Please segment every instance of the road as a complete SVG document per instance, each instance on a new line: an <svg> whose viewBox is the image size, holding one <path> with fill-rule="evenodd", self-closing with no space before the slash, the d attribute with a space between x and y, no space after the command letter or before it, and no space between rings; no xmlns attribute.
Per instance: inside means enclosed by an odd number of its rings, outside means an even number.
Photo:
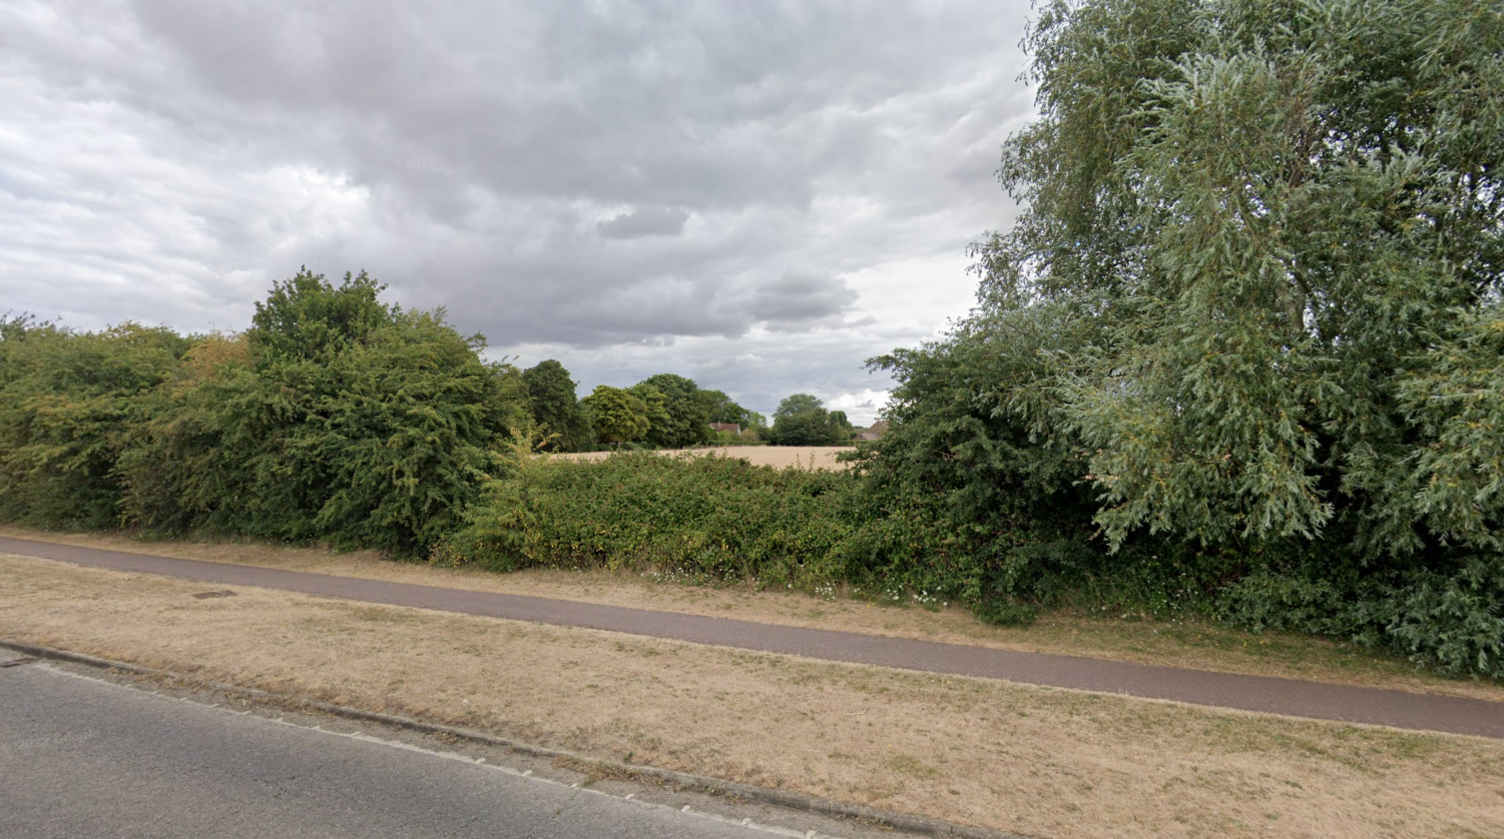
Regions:
<svg viewBox="0 0 1504 839"><path fill-rule="evenodd" d="M179 837L359 837L363 839L463 837L699 837L763 839L775 834L672 808L619 798L456 756L318 730L253 714L158 695L40 663L0 668L0 837L7 839ZM0 662L16 656L0 650Z"/></svg>

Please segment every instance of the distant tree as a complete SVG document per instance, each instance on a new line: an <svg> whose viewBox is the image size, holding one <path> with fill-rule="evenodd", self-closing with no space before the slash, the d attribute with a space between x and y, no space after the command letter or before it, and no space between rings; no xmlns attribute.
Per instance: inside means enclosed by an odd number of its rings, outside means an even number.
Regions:
<svg viewBox="0 0 1504 839"><path fill-rule="evenodd" d="M743 407L731 400L730 396L719 390L702 390L697 391L696 399L703 407L708 422L737 424L744 429L754 427L765 422L760 415Z"/></svg>
<svg viewBox="0 0 1504 839"><path fill-rule="evenodd" d="M640 438L650 445L662 447L661 443L654 442L653 435L654 430L659 430L662 437L661 429L668 427L673 422L668 407L668 398L661 390L646 383L641 382L626 389L642 401L646 410L646 416L649 422L649 430Z"/></svg>
<svg viewBox="0 0 1504 839"><path fill-rule="evenodd" d="M832 415L818 398L809 394L794 394L782 400L774 414L774 423L767 440L774 445L797 446L834 445L849 442L851 437L851 427L842 411Z"/></svg>
<svg viewBox="0 0 1504 839"><path fill-rule="evenodd" d="M839 443L849 442L855 433L855 429L843 411L832 411L829 415L829 421L832 431L832 436L836 437Z"/></svg>
<svg viewBox="0 0 1504 839"><path fill-rule="evenodd" d="M522 372L522 378L528 389L529 405L533 419L544 436L542 447L545 451L572 452L587 450L594 443L589 414L581 405L577 397L576 384L565 367L558 360L548 359Z"/></svg>
<svg viewBox="0 0 1504 839"><path fill-rule="evenodd" d="M650 414L653 424L646 438L649 444L662 448L681 448L709 442L711 438L709 425L711 421L705 403L699 398L699 388L693 380L673 374L658 374L645 379L633 388L649 388L661 394L663 413L656 418ZM652 398L646 389L638 393L652 406Z"/></svg>
<svg viewBox="0 0 1504 839"><path fill-rule="evenodd" d="M614 446L644 438L651 427L648 404L631 390L599 384L583 402L590 412L594 429L599 440Z"/></svg>
<svg viewBox="0 0 1504 839"><path fill-rule="evenodd" d="M812 394L797 393L787 397L781 401L775 410L774 415L775 424L779 418L807 411L824 411L825 409L821 400Z"/></svg>

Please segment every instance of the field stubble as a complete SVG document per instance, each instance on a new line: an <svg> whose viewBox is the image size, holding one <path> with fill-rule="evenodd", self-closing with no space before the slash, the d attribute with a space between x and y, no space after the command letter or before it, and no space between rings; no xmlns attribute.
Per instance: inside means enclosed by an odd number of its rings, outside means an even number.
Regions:
<svg viewBox="0 0 1504 839"><path fill-rule="evenodd" d="M847 469L850 465L836 461L838 454L855 450L849 446L802 447L792 446L743 446L713 447L673 450L662 450L656 453L666 456L703 456L712 454L723 457L734 457L743 459L755 466L771 466L776 469L792 468L815 469ZM594 452L548 455L546 456L574 460L601 460L610 456L611 452Z"/></svg>

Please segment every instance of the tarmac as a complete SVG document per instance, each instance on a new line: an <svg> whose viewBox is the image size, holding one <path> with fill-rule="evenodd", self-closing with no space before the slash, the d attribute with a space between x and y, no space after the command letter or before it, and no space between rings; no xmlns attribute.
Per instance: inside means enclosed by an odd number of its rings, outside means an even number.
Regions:
<svg viewBox="0 0 1504 839"><path fill-rule="evenodd" d="M123 571L161 575L221 586L245 586L351 600L561 626L578 627L732 648L931 673L991 679L1288 716L1504 739L1504 702L1260 676L1214 672L1053 654L1013 651L602 605L562 600L390 582L194 560L0 537L0 552Z"/></svg>

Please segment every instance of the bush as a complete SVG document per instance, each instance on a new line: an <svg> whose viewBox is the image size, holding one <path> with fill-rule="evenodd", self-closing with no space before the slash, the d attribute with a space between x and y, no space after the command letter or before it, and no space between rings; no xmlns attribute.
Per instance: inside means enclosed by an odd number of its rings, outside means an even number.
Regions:
<svg viewBox="0 0 1504 839"><path fill-rule="evenodd" d="M1366 647L1387 649L1406 656L1413 661L1459 675L1474 674L1494 678L1504 677L1504 562L1496 557L1470 557L1449 572L1421 569L1393 572L1388 580L1367 577L1345 581L1310 569L1290 572L1256 571L1224 589L1218 608L1224 620L1257 631L1268 629L1295 630L1347 640Z"/></svg>
<svg viewBox="0 0 1504 839"><path fill-rule="evenodd" d="M24 317L0 320L0 519L45 528L78 529L117 527L121 523L119 461L131 427L150 416L154 392L175 376L189 342L165 329L126 324L99 333L79 332Z"/></svg>
<svg viewBox="0 0 1504 839"><path fill-rule="evenodd" d="M510 475L489 482L479 501L466 512L464 526L435 553L436 562L450 563L474 562L497 571L529 567L637 569L679 572L710 580L745 580L767 585L810 585L838 578L837 550L849 531L845 508L853 478L847 473L772 469L714 455L669 457L639 452L621 452L593 462L548 458L521 463Z"/></svg>
<svg viewBox="0 0 1504 839"><path fill-rule="evenodd" d="M305 271L275 287L245 335L190 338L128 324L98 333L75 332L25 318L0 320L0 520L51 528L129 528L165 536L200 529L276 541L326 540L342 548L371 547L401 555L421 554L450 529L486 478L502 469L506 442L529 427L526 390L516 369L480 359L483 340L456 332L439 312L405 311L377 300L381 287L363 274L336 285Z"/></svg>

